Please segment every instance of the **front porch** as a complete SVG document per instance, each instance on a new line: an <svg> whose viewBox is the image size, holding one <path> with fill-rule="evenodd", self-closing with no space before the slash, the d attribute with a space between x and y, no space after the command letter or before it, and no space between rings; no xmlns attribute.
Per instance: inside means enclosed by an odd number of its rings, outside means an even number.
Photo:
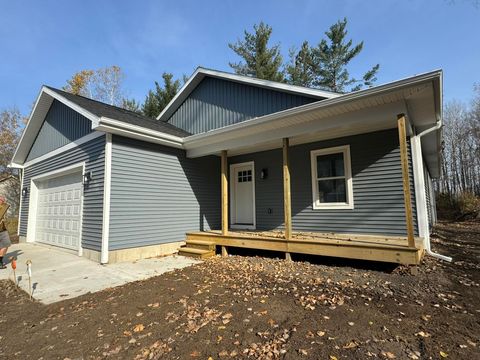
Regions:
<svg viewBox="0 0 480 360"><path fill-rule="evenodd" d="M291 253L306 254L387 262L409 265L416 265L420 263L424 255L423 238L415 238L415 247L408 246L408 242L406 237L330 233L292 232L291 239L286 239L284 233L280 231L249 231L229 230L227 234L223 234L220 230L206 231L187 233L187 247L189 242L202 241L209 242L222 247L222 253L226 255L228 247L236 247L284 252L289 259Z"/></svg>

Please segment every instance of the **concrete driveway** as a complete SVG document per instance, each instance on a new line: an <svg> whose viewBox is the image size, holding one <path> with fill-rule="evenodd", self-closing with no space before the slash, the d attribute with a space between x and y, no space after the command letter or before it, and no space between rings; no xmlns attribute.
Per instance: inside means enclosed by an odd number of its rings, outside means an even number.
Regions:
<svg viewBox="0 0 480 360"><path fill-rule="evenodd" d="M64 251L50 247L34 244L20 243L10 247L6 257L17 256L16 276L20 287L25 291L29 292L29 284L26 263L28 259L32 261L32 277L33 297L45 304L53 303L64 299L73 298L89 292L94 292L134 281L147 279L160 274L192 265L199 261L176 255L158 258L144 259L133 262L125 262L105 265L101 265L92 261ZM8 269L0 270L0 280L7 279L14 279L12 268L8 262Z"/></svg>

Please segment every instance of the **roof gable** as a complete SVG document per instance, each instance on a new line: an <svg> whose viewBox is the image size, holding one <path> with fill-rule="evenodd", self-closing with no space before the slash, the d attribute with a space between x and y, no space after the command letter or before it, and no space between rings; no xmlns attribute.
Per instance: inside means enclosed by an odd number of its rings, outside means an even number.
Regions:
<svg viewBox="0 0 480 360"><path fill-rule="evenodd" d="M146 132L153 136L159 141L164 137L174 138L175 141L191 134L170 124L158 121L133 112L84 97L68 93L61 90L45 86L43 86L38 96L34 106L16 149L15 153L12 159L11 166L16 167L22 166L25 162L35 141L41 130L48 113L55 100L90 121L90 123L84 123L84 127L90 126L91 131L95 130L116 133L123 131L122 135L128 136L129 132L135 131ZM61 122L69 119L60 119L56 122ZM115 126L115 131L111 128Z"/></svg>
<svg viewBox="0 0 480 360"><path fill-rule="evenodd" d="M29 151L26 161L32 160L49 152L59 148L84 136L92 132L91 122L87 118L59 101L54 99L37 135Z"/></svg>
<svg viewBox="0 0 480 360"><path fill-rule="evenodd" d="M230 81L223 79L209 76L205 76L167 121L168 122L193 134L201 133L245 121L253 118L318 101L318 98L304 95L290 93L273 89L260 87L249 84Z"/></svg>
<svg viewBox="0 0 480 360"><path fill-rule="evenodd" d="M260 88L273 90L291 94L299 95L313 98L317 100L321 100L336 97L342 95L337 93L287 84L273 81L266 80L214 70L199 67L188 80L172 100L161 113L157 118L159 120L167 121L177 110L206 76L237 83L244 84Z"/></svg>

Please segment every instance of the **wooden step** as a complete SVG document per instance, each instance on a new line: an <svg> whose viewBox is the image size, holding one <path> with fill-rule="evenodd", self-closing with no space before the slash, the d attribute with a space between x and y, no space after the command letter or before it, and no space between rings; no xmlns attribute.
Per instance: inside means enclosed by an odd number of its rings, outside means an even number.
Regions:
<svg viewBox="0 0 480 360"><path fill-rule="evenodd" d="M182 256L190 257L194 258L198 258L202 259L207 258L214 256L215 256L215 251L199 249L195 248L187 247L181 247L179 250L178 254Z"/></svg>
<svg viewBox="0 0 480 360"><path fill-rule="evenodd" d="M186 240L186 246L190 248L193 248L203 250L214 251L216 250L216 246L214 242L202 240L197 240L194 239L190 240Z"/></svg>

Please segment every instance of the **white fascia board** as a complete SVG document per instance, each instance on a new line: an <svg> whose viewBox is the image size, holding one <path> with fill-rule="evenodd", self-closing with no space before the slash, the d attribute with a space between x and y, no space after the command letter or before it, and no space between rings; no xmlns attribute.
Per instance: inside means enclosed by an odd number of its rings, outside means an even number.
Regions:
<svg viewBox="0 0 480 360"><path fill-rule="evenodd" d="M40 118L33 117L36 113L38 105L42 100L46 100L44 96L48 96L51 100L55 99L59 101L92 121L92 129L97 122L98 124L98 116L91 113L52 90L44 86L42 86L34 106L21 137L14 154L12 158L12 164L21 165L27 156L39 130L44 120L44 117ZM38 127L34 130L32 128L34 127Z"/></svg>
<svg viewBox="0 0 480 360"><path fill-rule="evenodd" d="M98 124L94 129L123 136L160 144L183 149L183 138L171 135L161 132L123 122L105 117L101 117Z"/></svg>
<svg viewBox="0 0 480 360"><path fill-rule="evenodd" d="M273 81L260 79L236 74L199 67L190 77L184 85L164 109L157 117L157 120L161 120L166 121L177 109L201 81L207 76L256 86L264 88L287 92L293 94L309 96L318 98L319 100L337 97L343 95L338 93L292 85Z"/></svg>
<svg viewBox="0 0 480 360"><path fill-rule="evenodd" d="M376 95L383 95L389 92L398 90L437 79L441 75L441 71L437 70L431 72L371 88L347 94L341 96L312 103L270 114L235 124L227 126L204 133L189 136L184 139L184 147L188 150L222 136L226 134L231 135L233 131L245 130L249 128L255 127L261 124L279 120L295 116L308 111L317 110L342 104Z"/></svg>

